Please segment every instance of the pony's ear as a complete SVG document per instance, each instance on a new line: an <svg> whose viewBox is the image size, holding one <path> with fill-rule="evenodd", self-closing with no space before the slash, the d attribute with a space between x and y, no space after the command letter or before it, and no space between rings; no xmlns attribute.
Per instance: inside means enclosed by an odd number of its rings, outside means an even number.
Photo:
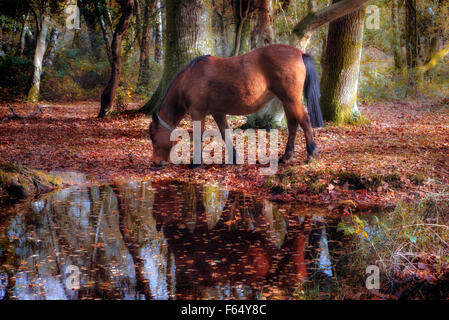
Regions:
<svg viewBox="0 0 449 320"><path fill-rule="evenodd" d="M152 120L154 124L158 124L159 120L155 112L153 112L152 115Z"/></svg>

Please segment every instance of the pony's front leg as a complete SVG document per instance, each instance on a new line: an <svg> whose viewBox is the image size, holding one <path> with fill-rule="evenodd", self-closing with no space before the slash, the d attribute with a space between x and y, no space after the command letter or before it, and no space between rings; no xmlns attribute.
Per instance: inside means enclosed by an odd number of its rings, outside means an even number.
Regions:
<svg viewBox="0 0 449 320"><path fill-rule="evenodd" d="M203 133L205 129L205 115L198 112L193 111L191 116L193 123L193 163L188 167L192 169L200 167L203 163L202 158L202 141Z"/></svg>

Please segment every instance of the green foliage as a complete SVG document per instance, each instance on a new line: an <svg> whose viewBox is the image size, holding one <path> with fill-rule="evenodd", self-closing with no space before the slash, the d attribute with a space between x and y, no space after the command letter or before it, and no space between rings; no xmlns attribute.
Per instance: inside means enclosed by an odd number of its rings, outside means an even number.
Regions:
<svg viewBox="0 0 449 320"><path fill-rule="evenodd" d="M366 68L361 74L359 93L360 100L365 102L398 100L404 97L405 87L407 83L406 77L402 76L394 76L394 66L390 66L385 68Z"/></svg>
<svg viewBox="0 0 449 320"><path fill-rule="evenodd" d="M365 102L378 101L387 101L403 99L406 93L408 80L406 68L401 68L403 63L399 63L395 68L395 62L404 62L406 58L401 48L405 47L404 37L405 31L405 11L400 1L397 16L398 26L395 26L392 17L392 1L378 0L372 0L369 5L375 5L380 8L380 29L371 29L365 28L364 37L364 50L359 89L359 98ZM417 3L417 28L421 39L420 46L421 63L426 63L433 52L432 40L435 36L440 38L441 43L445 42L448 27L447 12L447 6L442 1L423 1ZM448 95L449 89L449 70L447 66L448 60L446 56L431 72L423 73L417 70L418 74L417 92L409 93L413 95L441 99ZM365 53L367 48L375 48L377 52L374 56ZM397 43L399 39L401 43Z"/></svg>
<svg viewBox="0 0 449 320"><path fill-rule="evenodd" d="M142 84L135 86L131 86L131 83L137 83L139 68L135 67L138 65L131 59L127 60L123 67L124 74L126 74L127 80L126 81L133 90L131 91L137 96L133 97L139 100L146 100L152 96L156 90L159 83L162 72L162 66L158 63L152 58L150 58L148 64L148 70L146 74L149 77L143 81L147 84Z"/></svg>
<svg viewBox="0 0 449 320"><path fill-rule="evenodd" d="M399 70L395 69L393 63L387 64L383 62L378 63L374 62L372 64L364 68L361 74L358 96L360 100L365 102L380 101L390 101L403 99L407 88L407 69ZM448 61L444 61L443 63L437 66L432 70L426 73L419 73L417 84L417 91L415 95L432 98L440 101L444 105L444 99L448 96L449 90L449 70L447 66Z"/></svg>
<svg viewBox="0 0 449 320"><path fill-rule="evenodd" d="M0 38L0 41L5 41L5 39L2 39L4 34L6 35L7 33L14 32L14 27L15 22L14 19L8 16L4 15L0 15L0 29L2 33L2 38Z"/></svg>
<svg viewBox="0 0 449 320"><path fill-rule="evenodd" d="M82 55L78 49L67 49L63 48L56 53L53 65L49 68L45 68L42 76L41 95L43 99L54 101L65 101L98 99L107 82L110 65L105 61L96 63L92 63L92 57L86 54Z"/></svg>
<svg viewBox="0 0 449 320"><path fill-rule="evenodd" d="M53 64L49 67L45 68L42 76L41 93L41 97L46 100L53 101L70 101L93 100L99 100L102 93L109 79L110 69L110 65L104 53L98 58L92 56L87 50L67 48L62 48L56 52ZM136 61L136 57L132 55L123 58L121 81L118 90L116 104L119 109L126 109L126 104L132 101L141 100L145 99L152 95L159 79L160 71L160 65L150 59L150 72L151 78L147 85L136 87L139 69L139 65Z"/></svg>
<svg viewBox="0 0 449 320"><path fill-rule="evenodd" d="M27 93L33 70L33 62L27 59L8 55L0 56L0 98L5 99L24 98Z"/></svg>

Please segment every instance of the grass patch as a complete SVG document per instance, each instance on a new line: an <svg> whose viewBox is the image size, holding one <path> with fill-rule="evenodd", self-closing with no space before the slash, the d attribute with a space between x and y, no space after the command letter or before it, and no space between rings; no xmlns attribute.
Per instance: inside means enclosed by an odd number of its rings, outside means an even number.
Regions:
<svg viewBox="0 0 449 320"><path fill-rule="evenodd" d="M274 194L280 194L290 189L292 184L297 182L297 178L293 168L287 168L281 173L274 175L267 176L264 183L264 187L268 188Z"/></svg>
<svg viewBox="0 0 449 320"><path fill-rule="evenodd" d="M366 266L374 264L380 266L382 290L388 293L396 293L401 289L401 295L411 298L447 297L449 292L440 290L449 284L449 194L444 192L439 194L433 194L414 203L400 203L392 212L377 216L372 219L366 219L353 215L338 224L338 229L347 237L351 237L355 245L345 260L348 270L357 270L363 274ZM403 285L407 286L405 291Z"/></svg>
<svg viewBox="0 0 449 320"><path fill-rule="evenodd" d="M266 129L264 130L279 129L283 127L281 126L276 125L274 119L274 115L267 113L260 117L256 116L256 114L252 114L247 116L247 120L246 123L241 126L240 129L244 130L249 129Z"/></svg>

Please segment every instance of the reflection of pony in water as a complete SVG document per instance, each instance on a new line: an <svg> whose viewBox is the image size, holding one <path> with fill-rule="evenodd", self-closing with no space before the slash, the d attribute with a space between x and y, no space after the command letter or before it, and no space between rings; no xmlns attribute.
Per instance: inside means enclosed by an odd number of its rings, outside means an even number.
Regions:
<svg viewBox="0 0 449 320"><path fill-rule="evenodd" d="M176 270L176 292L178 297L187 298L198 298L202 294L198 287L212 287L219 284L234 283L244 283L248 284L262 281L270 271L271 261L276 249L262 232L253 232L249 231L243 220L234 225L236 212L241 206L239 195L230 194L217 223L211 228L208 222L202 194L197 186L194 191L189 189L193 186L179 185L175 193L172 188L168 193L158 189L153 207L153 215L160 230L162 230L168 244L168 248L175 258ZM258 231L264 223L263 217L256 213L255 219Z"/></svg>
<svg viewBox="0 0 449 320"><path fill-rule="evenodd" d="M165 193L162 185L159 189L157 184L152 185L157 188L153 210L153 214L168 243L168 248L175 256L177 294L187 298L192 297L197 298L202 293L195 287L211 287L220 284L230 283L263 284L281 275L283 282L292 284L305 279L310 274L312 265L317 256L320 240L313 235L321 235L321 229L314 231L316 224L309 215L301 223L288 225L287 236L280 250L273 238L273 231L270 226L269 218L265 215L263 205L253 199L234 192L230 192L217 223L211 227L208 223L201 190L196 186L181 184L177 186L178 192L171 189Z"/></svg>
<svg viewBox="0 0 449 320"><path fill-rule="evenodd" d="M159 114L153 113L153 120L150 127L150 135L153 145L153 162L158 165L168 162L170 151L173 145L170 139L170 134L186 114L190 113L192 120L201 122L201 127L204 131L205 118L208 114L212 115L219 128L221 135L225 140L225 130L229 127L225 115L246 115L254 113L262 108L270 101L276 97L282 101L287 120L289 134L285 152L280 162L288 163L293 156L298 125L304 130L308 161L317 154L317 148L313 138L312 127L318 127L323 125L319 99L320 94L318 77L311 57L290 46L278 44L260 48L242 56L227 58L205 56L195 59L177 74L169 87L160 107ZM302 101L303 90L307 99L308 115L303 107Z"/></svg>
<svg viewBox="0 0 449 320"><path fill-rule="evenodd" d="M266 285L277 286L281 283L288 285L294 285L308 277L319 252L321 229L310 216L305 216L303 223L298 217L282 218L288 224L283 242L274 226L273 216L264 203L257 202L252 198L230 191L216 223L211 223L204 203L205 195L199 186L176 182L171 183L161 182L154 182L151 187L155 190L152 214L157 230L161 230L168 245L167 276L167 283L176 285L167 291L176 293L176 298L205 298L204 293L218 285L232 285L245 284L253 288ZM116 188L120 215L120 229L126 246L133 259L136 272L137 291L145 295L147 299L154 298L145 277L145 260L140 257L141 247L138 240L141 236L128 224L136 218L131 216L132 212ZM251 290L250 298L256 299L257 290ZM171 266L174 262L176 269L176 274L170 274Z"/></svg>
<svg viewBox="0 0 449 320"><path fill-rule="evenodd" d="M287 275L286 282L300 282L306 280L313 272L316 267L317 260L320 254L319 250L320 246L321 235L323 224L318 221L313 221L313 217L310 215L306 215L302 223L290 223L288 230L287 236L281 248L282 253L278 256L280 256L276 273Z"/></svg>

